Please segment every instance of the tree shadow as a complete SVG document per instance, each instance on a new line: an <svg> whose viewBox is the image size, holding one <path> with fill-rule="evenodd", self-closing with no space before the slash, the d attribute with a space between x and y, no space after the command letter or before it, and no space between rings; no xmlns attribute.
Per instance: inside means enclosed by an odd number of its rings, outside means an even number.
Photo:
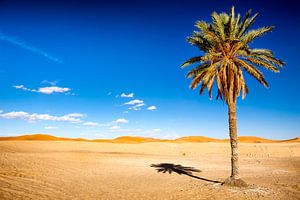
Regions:
<svg viewBox="0 0 300 200"><path fill-rule="evenodd" d="M180 165L178 165L170 163L162 163L158 164L153 164L149 166L155 168L158 173L163 172L161 173L166 173L167 171L170 175L173 172L178 174L181 175L185 175L198 179L209 182L216 183L223 183L221 182L216 180L212 180L208 179L193 175L193 172L201 172L201 170L191 167L187 167Z"/></svg>

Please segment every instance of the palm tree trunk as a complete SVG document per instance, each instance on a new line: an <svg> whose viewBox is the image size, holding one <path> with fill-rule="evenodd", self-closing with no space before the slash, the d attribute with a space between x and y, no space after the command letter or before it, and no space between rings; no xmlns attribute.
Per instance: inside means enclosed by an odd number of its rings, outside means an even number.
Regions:
<svg viewBox="0 0 300 200"><path fill-rule="evenodd" d="M231 176L229 176L233 179L237 179L239 178L239 174L238 155L238 142L237 131L236 112L236 101L235 101L228 103L229 126L229 132L231 148Z"/></svg>

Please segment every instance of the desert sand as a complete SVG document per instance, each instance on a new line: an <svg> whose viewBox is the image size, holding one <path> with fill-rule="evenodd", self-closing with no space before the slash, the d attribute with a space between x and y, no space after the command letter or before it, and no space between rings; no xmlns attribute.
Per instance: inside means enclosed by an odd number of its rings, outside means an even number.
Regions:
<svg viewBox="0 0 300 200"><path fill-rule="evenodd" d="M223 186L219 183L229 176L230 170L230 145L226 142L205 142L199 143L177 142L122 143L102 142L69 141L0 141L0 199L80 199L123 200L172 199L177 200L200 199L300 199L300 143L240 143L240 163L241 175L245 181L249 183L249 187L240 189Z"/></svg>

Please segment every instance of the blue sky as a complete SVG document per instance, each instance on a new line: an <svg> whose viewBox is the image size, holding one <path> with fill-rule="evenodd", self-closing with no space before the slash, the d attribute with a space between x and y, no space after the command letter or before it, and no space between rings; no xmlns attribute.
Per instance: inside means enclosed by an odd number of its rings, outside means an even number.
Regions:
<svg viewBox="0 0 300 200"><path fill-rule="evenodd" d="M154 1L27 1L4 0L0 2L0 136L43 133L66 137L109 138L125 135L134 135L163 138L174 138L189 135L201 135L219 138L226 138L228 134L227 106L220 101L210 100L207 95L199 96L198 91L191 91L188 87L190 81L185 78L186 70L180 69L180 64L190 57L202 54L197 49L186 42L185 38L193 32L195 20L210 20L210 14L214 11L228 11L232 5L236 5L236 11L242 13L249 9L260 13L254 27L273 25L276 27L273 32L257 40L252 46L272 49L277 57L285 61L287 65L279 74L263 71L270 85L270 89L265 89L250 77L246 76L250 91L245 100L238 102L238 123L239 135L252 135L275 139L285 139L299 136L300 125L299 84L298 50L300 29L296 22L300 20L297 11L297 5L291 1L274 2L270 1L254 1L248 2L232 1Z"/></svg>

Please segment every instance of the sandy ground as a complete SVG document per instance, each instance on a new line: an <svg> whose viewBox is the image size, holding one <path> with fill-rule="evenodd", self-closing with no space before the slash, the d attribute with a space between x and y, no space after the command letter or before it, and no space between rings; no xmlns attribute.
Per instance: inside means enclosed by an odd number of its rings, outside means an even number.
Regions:
<svg viewBox="0 0 300 200"><path fill-rule="evenodd" d="M121 144L86 142L60 141L0 141L0 199L79 199L122 200L172 199L176 200L199 199L300 199L300 143L274 144L240 144L240 165L242 178L251 185L247 188L241 189L222 186L215 181L222 181L229 175L230 167L230 153L229 144L223 143L161 143ZM157 167L150 167L151 164L170 163ZM183 167L192 167L202 171L198 172L188 171L193 169ZM158 172L159 168L163 172Z"/></svg>

